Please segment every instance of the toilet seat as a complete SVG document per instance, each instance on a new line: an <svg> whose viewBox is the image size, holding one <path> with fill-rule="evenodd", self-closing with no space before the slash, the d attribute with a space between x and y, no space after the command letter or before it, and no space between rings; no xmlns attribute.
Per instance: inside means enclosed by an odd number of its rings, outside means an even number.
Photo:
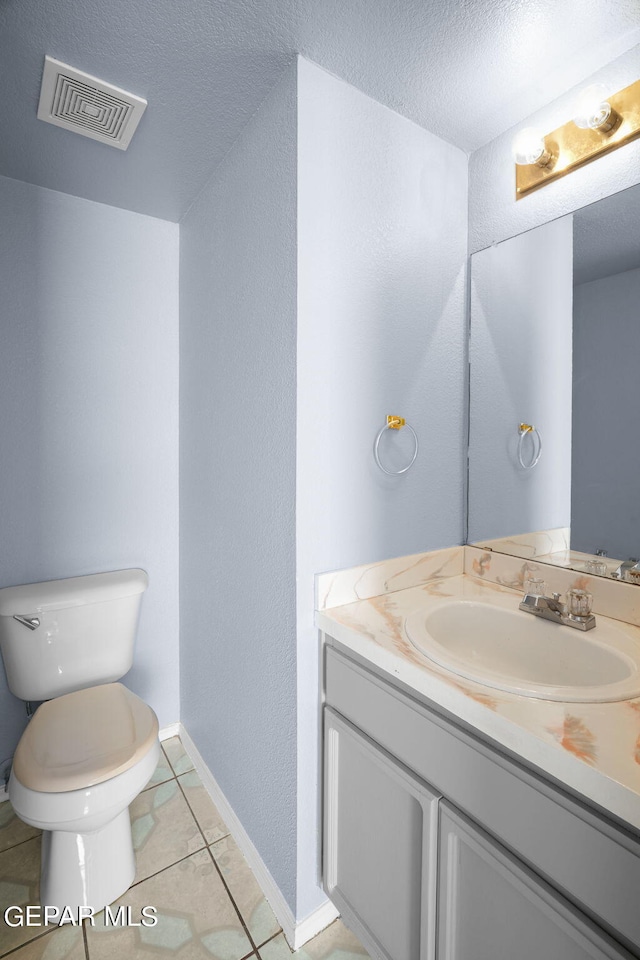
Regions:
<svg viewBox="0 0 640 960"><path fill-rule="evenodd" d="M23 821L45 831L58 830L85 833L98 829L131 803L149 781L160 757L160 746L156 739L152 744L148 753L122 773L93 786L64 792L40 792L23 785L12 770L9 783L9 795L15 811Z"/></svg>
<svg viewBox="0 0 640 960"><path fill-rule="evenodd" d="M46 793L59 793L85 789L118 776L133 767L150 752L158 736L158 723L155 713L148 705L120 683L109 683L77 691L43 703L36 712L19 742L14 759L13 772L22 785L30 790Z"/></svg>

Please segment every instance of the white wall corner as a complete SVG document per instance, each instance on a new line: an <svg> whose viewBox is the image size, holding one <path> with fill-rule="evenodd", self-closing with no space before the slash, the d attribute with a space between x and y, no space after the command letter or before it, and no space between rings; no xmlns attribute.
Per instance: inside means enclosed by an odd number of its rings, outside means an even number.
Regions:
<svg viewBox="0 0 640 960"><path fill-rule="evenodd" d="M162 729L161 740L163 731L178 728L168 736L179 735L185 750L192 761L195 769L205 788L229 829L234 840L242 852L282 928L285 937L292 950L297 950L335 920L339 915L338 910L328 899L302 921L296 921L292 911L262 858L183 725L179 723Z"/></svg>

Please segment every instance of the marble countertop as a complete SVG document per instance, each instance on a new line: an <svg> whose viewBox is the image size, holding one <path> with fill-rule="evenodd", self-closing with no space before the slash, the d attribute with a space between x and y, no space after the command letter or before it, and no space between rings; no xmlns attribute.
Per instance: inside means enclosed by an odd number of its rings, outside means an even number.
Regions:
<svg viewBox="0 0 640 960"><path fill-rule="evenodd" d="M461 575L432 580L424 584L316 612L316 625L346 651L368 662L377 672L411 689L420 698L450 713L483 735L609 812L635 829L640 831L640 699L600 703L546 701L512 694L473 682L443 670L412 646L405 632L404 622L408 614L427 609L442 598L471 599L517 609L522 594L498 584ZM640 660L640 627L616 622L637 644Z"/></svg>

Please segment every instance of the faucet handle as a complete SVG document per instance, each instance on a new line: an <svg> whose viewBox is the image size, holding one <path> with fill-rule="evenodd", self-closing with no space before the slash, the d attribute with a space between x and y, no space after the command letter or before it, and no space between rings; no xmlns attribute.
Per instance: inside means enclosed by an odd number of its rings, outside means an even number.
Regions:
<svg viewBox="0 0 640 960"><path fill-rule="evenodd" d="M526 577L523 584L525 595L538 596L544 596L546 592L546 585L544 580L534 574Z"/></svg>
<svg viewBox="0 0 640 960"><path fill-rule="evenodd" d="M559 602L561 598L561 593L559 592L554 592L552 595L553 599L557 602Z"/></svg>
<svg viewBox="0 0 640 960"><path fill-rule="evenodd" d="M568 611L569 615L573 617L587 617L591 614L593 599L592 595L587 590L575 588L567 591Z"/></svg>

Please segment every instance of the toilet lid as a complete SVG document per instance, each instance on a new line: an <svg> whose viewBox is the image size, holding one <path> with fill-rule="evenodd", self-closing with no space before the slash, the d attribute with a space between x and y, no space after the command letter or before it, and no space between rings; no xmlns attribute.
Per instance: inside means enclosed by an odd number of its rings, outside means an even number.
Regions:
<svg viewBox="0 0 640 960"><path fill-rule="evenodd" d="M110 683L77 691L43 703L32 718L17 747L13 765L14 774L25 787L41 792L62 792L85 788L107 780L129 769L148 752L158 736L158 720L152 709L120 683Z"/></svg>

